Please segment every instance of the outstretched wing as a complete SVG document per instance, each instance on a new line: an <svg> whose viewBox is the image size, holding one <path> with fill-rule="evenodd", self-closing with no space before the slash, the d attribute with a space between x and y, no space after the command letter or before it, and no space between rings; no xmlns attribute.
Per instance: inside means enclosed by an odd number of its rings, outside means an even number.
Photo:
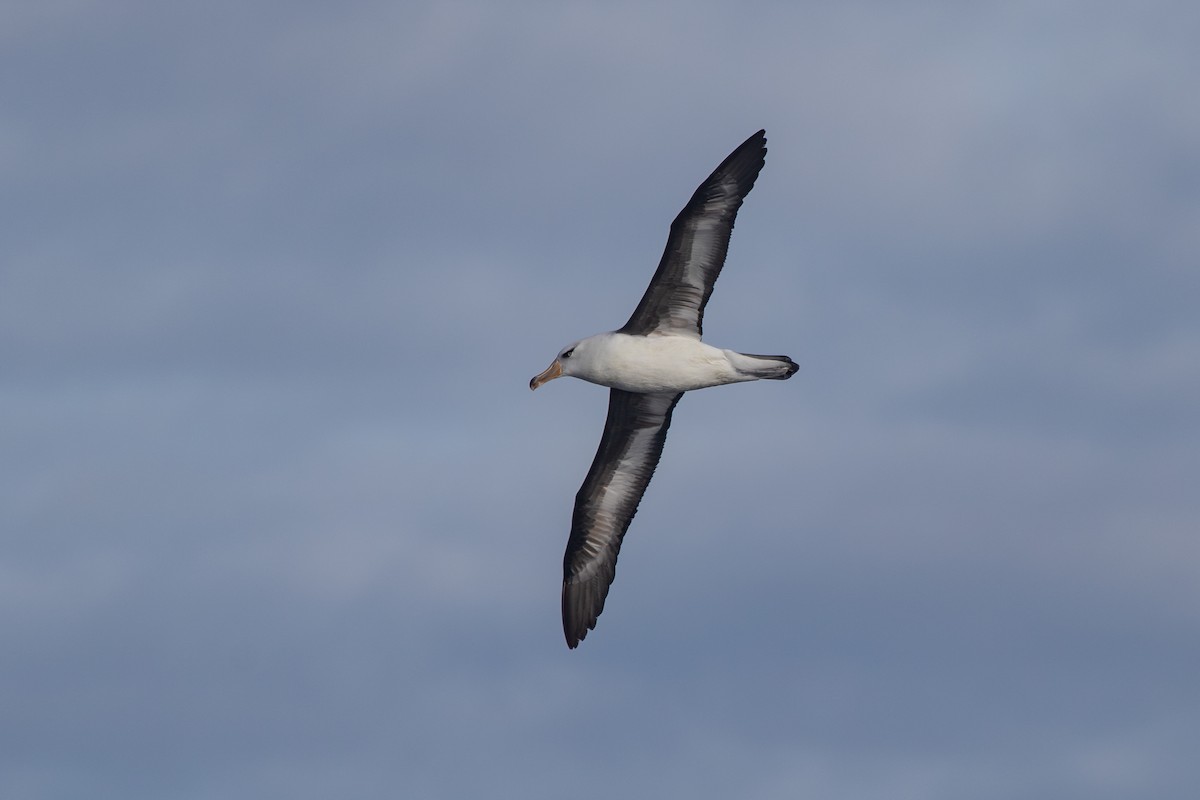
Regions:
<svg viewBox="0 0 1200 800"><path fill-rule="evenodd" d="M564 631L569 648L575 648L595 625L614 577L619 548L661 455L672 413L682 394L641 394L611 388L608 415L603 435L591 468L576 497L570 536L565 553L562 605Z"/></svg>
<svg viewBox="0 0 1200 800"><path fill-rule="evenodd" d="M724 263L737 211L752 187L765 162L765 131L760 130L732 152L697 190L672 224L666 248L653 279L630 319L619 332L643 336L657 331L701 337L703 312Z"/></svg>

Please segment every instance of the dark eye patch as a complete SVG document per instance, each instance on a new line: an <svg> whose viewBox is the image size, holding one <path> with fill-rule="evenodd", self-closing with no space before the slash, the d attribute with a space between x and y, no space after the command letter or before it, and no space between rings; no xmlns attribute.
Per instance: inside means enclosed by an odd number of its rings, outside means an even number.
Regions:
<svg viewBox="0 0 1200 800"><path fill-rule="evenodd" d="M560 357L565 358L569 358L572 354L574 350L574 348L572 348L562 353L564 354Z"/></svg>

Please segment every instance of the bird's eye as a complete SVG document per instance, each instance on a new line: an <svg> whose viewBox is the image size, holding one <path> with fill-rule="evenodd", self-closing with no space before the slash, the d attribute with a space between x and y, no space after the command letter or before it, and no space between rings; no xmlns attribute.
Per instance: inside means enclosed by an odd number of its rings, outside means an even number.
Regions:
<svg viewBox="0 0 1200 800"><path fill-rule="evenodd" d="M564 358L569 358L572 354L575 348L571 348L566 351L563 352L561 357Z"/></svg>

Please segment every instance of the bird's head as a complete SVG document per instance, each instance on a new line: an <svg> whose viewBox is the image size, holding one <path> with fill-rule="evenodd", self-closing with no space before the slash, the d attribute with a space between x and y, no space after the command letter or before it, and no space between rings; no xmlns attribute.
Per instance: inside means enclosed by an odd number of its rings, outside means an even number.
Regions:
<svg viewBox="0 0 1200 800"><path fill-rule="evenodd" d="M584 342L575 342L561 350L547 369L534 377L530 381L530 389L535 390L543 384L558 377L569 376L575 373L573 358L577 357L579 348L584 345Z"/></svg>

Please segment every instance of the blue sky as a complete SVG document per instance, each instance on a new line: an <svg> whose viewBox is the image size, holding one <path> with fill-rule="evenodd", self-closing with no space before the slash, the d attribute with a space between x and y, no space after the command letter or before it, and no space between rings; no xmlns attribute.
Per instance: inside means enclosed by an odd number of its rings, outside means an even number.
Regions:
<svg viewBox="0 0 1200 800"><path fill-rule="evenodd" d="M819 4L159 3L54 1L0 4L0 660L0 796L28 798L624 797L901 798L1191 798L1200 780L1200 314L1199 12L1192 3ZM672 217L717 162L758 127L768 129L768 164L743 209L704 327L710 343L751 352L787 352L802 366L793 380L697 391L680 402L660 469L626 541L614 589L597 630L573 653L562 642L557 598L572 501L602 432L606 391L564 380L531 395L526 384L565 343L624 322L653 272Z"/></svg>

